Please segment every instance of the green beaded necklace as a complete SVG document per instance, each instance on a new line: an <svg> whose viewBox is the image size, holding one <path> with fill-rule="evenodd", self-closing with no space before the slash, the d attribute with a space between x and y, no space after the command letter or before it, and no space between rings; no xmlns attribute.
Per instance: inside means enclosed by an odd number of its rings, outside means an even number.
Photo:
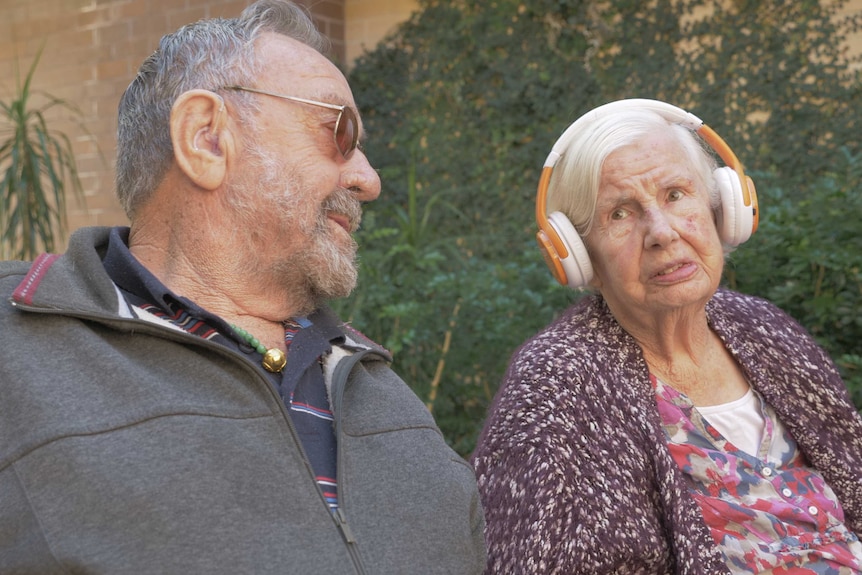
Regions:
<svg viewBox="0 0 862 575"><path fill-rule="evenodd" d="M272 373L278 373L282 371L286 364L286 357L284 352L277 348L271 348L267 349L260 341L247 331L233 324L230 326L256 351L263 356L262 361L262 366L268 371Z"/></svg>

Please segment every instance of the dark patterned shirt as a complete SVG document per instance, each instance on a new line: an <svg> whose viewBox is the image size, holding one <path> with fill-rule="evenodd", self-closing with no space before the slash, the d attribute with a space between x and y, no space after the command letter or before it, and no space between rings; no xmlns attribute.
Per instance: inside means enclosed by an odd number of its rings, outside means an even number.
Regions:
<svg viewBox="0 0 862 575"><path fill-rule="evenodd" d="M281 373L270 373L261 367L262 356L255 350L223 320L189 300L173 293L131 255L127 246L128 228L113 228L104 264L109 275L138 315L148 315L158 318L195 335L219 343L248 357L266 376L283 401L327 504L333 511L337 508L336 441L333 428L333 419L319 358L331 351L332 344L343 342L344 337L337 324L324 314L316 313L309 317L292 318L284 320L287 364Z"/></svg>

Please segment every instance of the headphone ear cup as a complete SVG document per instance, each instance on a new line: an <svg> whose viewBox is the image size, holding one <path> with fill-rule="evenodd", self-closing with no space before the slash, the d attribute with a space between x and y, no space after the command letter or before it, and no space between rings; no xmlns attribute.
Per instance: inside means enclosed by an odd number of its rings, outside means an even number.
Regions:
<svg viewBox="0 0 862 575"><path fill-rule="evenodd" d="M714 177L721 198L721 206L718 216L718 228L721 241L728 246L735 247L743 243L749 239L754 229L753 210L745 205L743 194L738 175L735 170L729 167L722 167L715 170Z"/></svg>
<svg viewBox="0 0 862 575"><path fill-rule="evenodd" d="M548 221L568 251L568 256L560 260L566 276L566 283L570 288L575 289L586 287L593 278L593 268L585 246L580 236L568 218L561 212L552 212L548 217Z"/></svg>

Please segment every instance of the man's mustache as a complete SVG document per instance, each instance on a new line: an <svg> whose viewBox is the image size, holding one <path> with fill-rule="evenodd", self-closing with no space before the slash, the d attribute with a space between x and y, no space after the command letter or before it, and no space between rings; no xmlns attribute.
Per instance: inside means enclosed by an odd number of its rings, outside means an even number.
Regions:
<svg viewBox="0 0 862 575"><path fill-rule="evenodd" d="M344 215L349 219L349 229L350 233L354 233L360 226L362 214L361 203L354 197L353 193L345 189L341 189L332 193L323 203L323 209L324 213L332 212Z"/></svg>

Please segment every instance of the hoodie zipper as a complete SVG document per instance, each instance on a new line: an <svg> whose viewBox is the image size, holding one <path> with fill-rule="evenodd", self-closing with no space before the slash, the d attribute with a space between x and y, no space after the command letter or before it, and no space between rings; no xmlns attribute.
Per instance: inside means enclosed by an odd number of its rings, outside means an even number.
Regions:
<svg viewBox="0 0 862 575"><path fill-rule="evenodd" d="M364 575L365 571L359 551L358 544L349 525L345 511L346 506L346 490L342 488L346 483L345 468L343 463L341 410L341 406L348 375L356 364L367 355L372 354L372 350L356 350L347 357L340 359L333 370L331 386L331 406L334 418L334 425L336 437L337 453L337 468L339 491L339 504L335 515L345 540L348 545L348 549L360 574Z"/></svg>

